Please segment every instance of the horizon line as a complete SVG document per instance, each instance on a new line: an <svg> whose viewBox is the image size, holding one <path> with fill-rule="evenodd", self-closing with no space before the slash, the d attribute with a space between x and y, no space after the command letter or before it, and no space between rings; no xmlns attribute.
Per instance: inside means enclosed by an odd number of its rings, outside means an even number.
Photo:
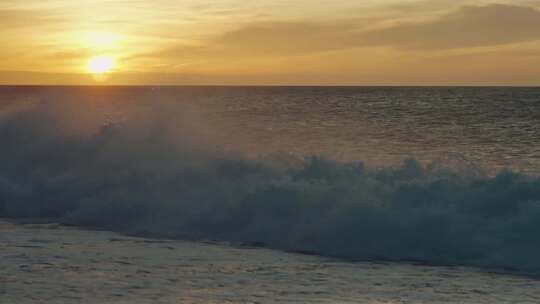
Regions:
<svg viewBox="0 0 540 304"><path fill-rule="evenodd" d="M367 87L408 88L418 88L422 87L443 88L540 88L540 85L516 85L494 84L435 84L437 85L431 84L8 84L0 83L0 87L317 87L342 88Z"/></svg>

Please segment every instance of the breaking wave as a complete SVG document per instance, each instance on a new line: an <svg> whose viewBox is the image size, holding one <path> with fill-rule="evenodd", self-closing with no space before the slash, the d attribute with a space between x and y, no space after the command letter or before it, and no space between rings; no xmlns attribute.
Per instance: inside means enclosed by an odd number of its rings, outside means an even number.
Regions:
<svg viewBox="0 0 540 304"><path fill-rule="evenodd" d="M255 159L222 152L206 144L195 131L184 123L189 118L166 114L169 110L159 110L141 116L134 112L123 118L105 122L83 104L44 102L4 107L0 119L0 216L11 218L35 218L54 219L62 223L148 236L191 239L213 239L233 242L259 244L278 249L315 253L327 256L359 260L408 260L439 264L472 265L482 267L500 267L535 272L540 270L540 178L511 172L501 172L495 176L485 175L471 164L457 168L437 163L423 165L410 158L399 166L374 169L359 163L344 163L317 157L299 159L286 155L276 155Z"/></svg>

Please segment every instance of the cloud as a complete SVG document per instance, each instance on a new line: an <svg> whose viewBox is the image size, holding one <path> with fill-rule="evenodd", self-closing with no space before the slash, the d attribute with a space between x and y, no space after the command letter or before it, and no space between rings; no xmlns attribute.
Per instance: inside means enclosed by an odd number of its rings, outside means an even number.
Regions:
<svg viewBox="0 0 540 304"><path fill-rule="evenodd" d="M355 36L355 32L359 25L359 21L335 21L331 23L313 22L269 22L253 24L247 26L243 28L226 33L219 38L217 42L228 48L245 53L282 54L290 54L339 49L350 46L351 43L350 38Z"/></svg>
<svg viewBox="0 0 540 304"><path fill-rule="evenodd" d="M29 27L40 27L60 24L66 21L61 15L55 12L50 11L46 10L28 9L0 9L0 18L2 24L0 31L4 30L17 29Z"/></svg>
<svg viewBox="0 0 540 304"><path fill-rule="evenodd" d="M530 7L496 4L484 6L464 6L429 21L419 22L401 22L388 27L373 29L383 19L375 18L323 21L272 21L251 23L220 35L200 46L175 46L155 53L155 56L171 58L207 59L246 56L251 58L269 56L293 56L303 54L357 48L385 46L409 50L436 50L490 46L540 40L540 11Z"/></svg>
<svg viewBox="0 0 540 304"><path fill-rule="evenodd" d="M540 11L534 8L497 4L483 6L464 6L457 10L432 21L423 23L401 23L388 28L372 31L357 37L367 45L386 45L409 49L447 49L490 46L540 40Z"/></svg>
<svg viewBox="0 0 540 304"><path fill-rule="evenodd" d="M540 40L540 11L531 7L497 4L483 6L463 6L458 9L440 16L433 20L421 22L401 22L388 27L368 30L367 28L380 21L375 19L337 20L330 22L268 22L251 24L239 29L228 32L219 37L214 43L223 46L225 50L230 50L241 54L284 55L352 48L380 46L389 46L402 49L427 50L435 50L491 46Z"/></svg>
<svg viewBox="0 0 540 304"><path fill-rule="evenodd" d="M43 59L50 60L55 60L60 59L64 61L76 60L80 60L82 58L87 58L95 54L93 51L86 48L78 48L74 49L64 50L58 51L46 52L46 54L44 54Z"/></svg>
<svg viewBox="0 0 540 304"><path fill-rule="evenodd" d="M244 59L248 58L253 59L264 57L298 55L323 51L344 49L350 47L350 38L361 24L367 24L367 20L335 20L331 22L301 21L271 21L251 23L239 28L215 35L197 45L181 44L172 45L163 49L139 54L130 57L129 60L139 60L145 58L181 58L185 60L213 60L227 58L236 58L240 56Z"/></svg>

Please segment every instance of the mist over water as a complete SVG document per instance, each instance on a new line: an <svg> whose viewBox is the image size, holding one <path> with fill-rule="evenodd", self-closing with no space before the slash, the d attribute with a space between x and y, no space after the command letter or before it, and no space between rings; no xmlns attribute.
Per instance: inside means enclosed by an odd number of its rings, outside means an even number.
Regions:
<svg viewBox="0 0 540 304"><path fill-rule="evenodd" d="M53 219L63 223L157 237L219 240L263 245L278 249L307 252L350 259L412 260L434 263L506 268L535 272L540 272L540 222L539 133L540 93L539 89L411 88L177 88L5 88L0 88L2 103L0 117L0 217Z"/></svg>

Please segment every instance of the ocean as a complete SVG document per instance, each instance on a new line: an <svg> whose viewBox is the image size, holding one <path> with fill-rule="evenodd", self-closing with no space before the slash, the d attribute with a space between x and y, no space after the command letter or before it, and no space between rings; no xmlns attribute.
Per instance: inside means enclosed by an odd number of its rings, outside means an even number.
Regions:
<svg viewBox="0 0 540 304"><path fill-rule="evenodd" d="M540 273L540 143L540 88L455 87L43 87L5 86L0 88L0 217L36 221L50 221L87 228L112 231L133 236L196 241L209 240L235 245L261 247L356 262L374 261L443 266L465 266L485 270L536 276Z"/></svg>
<svg viewBox="0 0 540 304"><path fill-rule="evenodd" d="M341 161L358 161L379 166L394 165L407 157L427 162L455 159L472 162L490 172L506 169L531 173L540 173L540 88L472 87L7 87L0 87L0 97L3 104L32 102L37 103L77 103L71 107L97 112L101 115L108 115L113 123L136 108L144 114L145 109L155 114L161 109L182 112L188 110L196 113L198 121L191 117L187 118L180 113L179 120L187 120L212 133L205 135L217 145L245 154L258 156L273 153L289 153L299 157L309 155L322 156Z"/></svg>

